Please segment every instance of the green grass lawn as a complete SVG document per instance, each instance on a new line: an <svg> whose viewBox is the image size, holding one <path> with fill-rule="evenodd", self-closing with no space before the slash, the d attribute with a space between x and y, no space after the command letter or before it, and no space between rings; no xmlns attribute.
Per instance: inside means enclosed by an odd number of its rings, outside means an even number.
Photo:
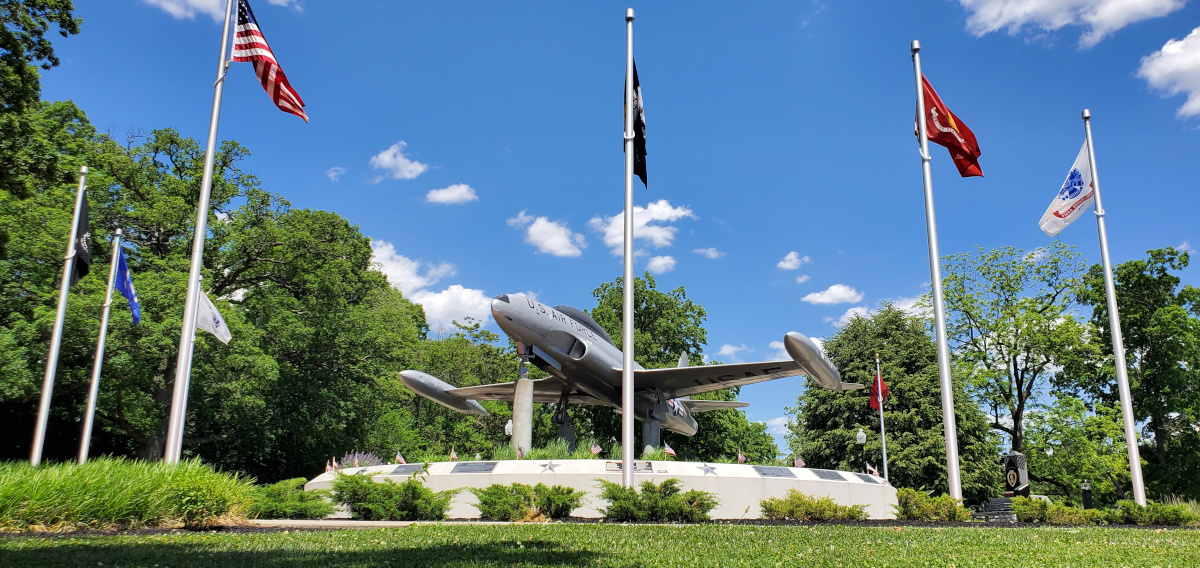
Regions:
<svg viewBox="0 0 1200 568"><path fill-rule="evenodd" d="M980 566L992 568L1022 566L1169 566L1200 567L1200 531L1111 528L940 528L909 527L693 525L685 526L631 526L576 524L448 525L442 524L391 529L242 534L191 532L142 536L0 537L0 567L49 566L157 567L186 566L233 568L244 566L645 566L668 567L745 566Z"/></svg>

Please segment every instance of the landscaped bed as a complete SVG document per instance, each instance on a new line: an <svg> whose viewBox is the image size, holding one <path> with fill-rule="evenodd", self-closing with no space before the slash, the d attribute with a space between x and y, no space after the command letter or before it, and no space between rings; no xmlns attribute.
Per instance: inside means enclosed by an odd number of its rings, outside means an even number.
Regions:
<svg viewBox="0 0 1200 568"><path fill-rule="evenodd" d="M979 526L951 527L877 526L867 523L851 525L812 525L766 526L721 524L681 525L630 525L555 523L492 525L466 524L420 524L398 529L266 532L261 529L207 532L180 531L134 535L104 535L10 536L0 539L0 566L207 566L230 568L245 566L682 566L779 566L1195 566L1200 564L1200 530L1186 529L1024 527L1004 529Z"/></svg>

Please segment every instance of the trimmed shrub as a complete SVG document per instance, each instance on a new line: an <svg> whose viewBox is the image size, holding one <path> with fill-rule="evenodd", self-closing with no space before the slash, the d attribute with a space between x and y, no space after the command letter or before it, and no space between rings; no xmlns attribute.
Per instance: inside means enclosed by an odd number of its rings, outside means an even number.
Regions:
<svg viewBox="0 0 1200 568"><path fill-rule="evenodd" d="M600 497L610 502L610 506L602 511L606 520L620 522L680 522L695 523L709 521L708 513L717 506L718 502L713 494L696 490L681 491L680 480L672 478L663 481L659 486L650 481L645 481L640 485L641 491L604 480L599 480L602 490Z"/></svg>
<svg viewBox="0 0 1200 568"><path fill-rule="evenodd" d="M258 486L254 488L249 514L255 518L274 519L323 519L334 512L334 506L329 502L330 494L328 490L305 491L303 487L307 480L303 478L295 478L264 486Z"/></svg>
<svg viewBox="0 0 1200 568"><path fill-rule="evenodd" d="M339 473L332 485L335 501L348 507L353 518L367 520L398 520L402 521L425 520L444 520L451 500L458 490L435 492L427 488L416 478L398 484L390 480L379 483L364 475L347 475Z"/></svg>
<svg viewBox="0 0 1200 568"><path fill-rule="evenodd" d="M238 522L244 519L250 500L252 480L232 474L218 472L211 466L194 459L174 464L129 460L121 458L96 458L83 465L71 463L38 465L35 469L26 463L0 463L0 530L72 530L81 528L114 529L183 525L189 528L199 528L222 522Z"/></svg>
<svg viewBox="0 0 1200 568"><path fill-rule="evenodd" d="M1105 516L1102 511L1095 509L1085 509L1058 504L1052 504L1046 510L1045 522L1049 524L1058 525L1100 525L1105 524Z"/></svg>
<svg viewBox="0 0 1200 568"><path fill-rule="evenodd" d="M1107 522L1111 524L1152 525L1182 526L1192 524L1198 520L1191 512L1186 504L1166 504L1149 501L1147 506L1143 507L1131 500L1120 500L1115 509L1109 509L1104 512Z"/></svg>
<svg viewBox="0 0 1200 568"><path fill-rule="evenodd" d="M1019 522L1045 522L1047 518L1047 510L1050 505L1046 501L1019 496L1011 499L1011 507L1016 517Z"/></svg>
<svg viewBox="0 0 1200 568"><path fill-rule="evenodd" d="M760 501L761 513L761 518L776 520L793 520L814 521L837 520L862 520L867 518L866 505L843 506L836 503L829 497L814 498L794 489L790 489L784 498L770 498Z"/></svg>
<svg viewBox="0 0 1200 568"><path fill-rule="evenodd" d="M939 497L932 497L923 492L906 488L897 490L897 505L893 506L898 519L907 520L938 521L965 521L970 520L970 511L948 495L943 495Z"/></svg>
<svg viewBox="0 0 1200 568"><path fill-rule="evenodd" d="M478 507L482 518L505 521L514 521L569 517L572 511L581 505L584 492L558 485L550 486L540 483L533 487L518 483L509 485L495 484L483 489L474 488L469 490L479 499Z"/></svg>

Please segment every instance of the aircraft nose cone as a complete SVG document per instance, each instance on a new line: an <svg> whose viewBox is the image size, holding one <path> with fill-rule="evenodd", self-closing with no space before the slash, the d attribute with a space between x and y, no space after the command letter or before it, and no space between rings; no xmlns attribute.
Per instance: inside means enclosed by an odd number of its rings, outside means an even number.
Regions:
<svg viewBox="0 0 1200 568"><path fill-rule="evenodd" d="M508 294L503 294L494 298L491 303L491 311L494 319L498 322L506 318L506 313L511 310L511 302ZM507 320L512 321L512 317L508 317Z"/></svg>

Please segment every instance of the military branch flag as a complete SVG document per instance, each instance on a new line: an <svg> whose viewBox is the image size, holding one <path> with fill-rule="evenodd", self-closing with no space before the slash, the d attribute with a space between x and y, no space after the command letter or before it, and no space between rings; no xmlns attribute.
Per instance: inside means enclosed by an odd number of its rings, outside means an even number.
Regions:
<svg viewBox="0 0 1200 568"><path fill-rule="evenodd" d="M978 160L981 152L974 133L943 103L922 73L922 81L925 105L925 119L927 127L928 140L947 148L959 172L962 177L983 176Z"/></svg>
<svg viewBox="0 0 1200 568"><path fill-rule="evenodd" d="M136 292L131 279L124 250L120 249L115 286L118 291L127 299L131 310L134 325L139 325L141 318L141 311Z"/></svg>
<svg viewBox="0 0 1200 568"><path fill-rule="evenodd" d="M200 301L197 307L196 320L196 328L202 330L207 331L215 336L224 343L228 344L231 339L231 334L226 323L217 309L202 290L199 296Z"/></svg>
<svg viewBox="0 0 1200 568"><path fill-rule="evenodd" d="M889 393L887 385L883 381L881 374L877 371L876 379L872 384L869 397L869 404L872 409L877 410L881 409L882 401L887 398Z"/></svg>
<svg viewBox="0 0 1200 568"><path fill-rule="evenodd" d="M646 146L646 130L642 92L638 78L635 61L633 66L634 118L633 122L634 138L634 172L647 187Z"/></svg>
<svg viewBox="0 0 1200 568"><path fill-rule="evenodd" d="M89 210L88 201L85 195L80 202L80 211L74 246L75 250L75 259L69 285L74 286L80 279L89 273L91 261L89 249L90 233Z"/></svg>
<svg viewBox="0 0 1200 568"><path fill-rule="evenodd" d="M239 62L252 62L255 72L264 88L272 100L280 110L299 116L307 123L309 119L303 109L305 104L296 91L292 88L259 27L247 0L238 0L238 10L236 31L233 44L232 61Z"/></svg>
<svg viewBox="0 0 1200 568"><path fill-rule="evenodd" d="M1089 165L1089 159L1086 140L1079 152L1073 165L1059 191L1039 222L1040 228L1049 236L1054 236L1079 217L1092 204L1095 193L1094 178Z"/></svg>

